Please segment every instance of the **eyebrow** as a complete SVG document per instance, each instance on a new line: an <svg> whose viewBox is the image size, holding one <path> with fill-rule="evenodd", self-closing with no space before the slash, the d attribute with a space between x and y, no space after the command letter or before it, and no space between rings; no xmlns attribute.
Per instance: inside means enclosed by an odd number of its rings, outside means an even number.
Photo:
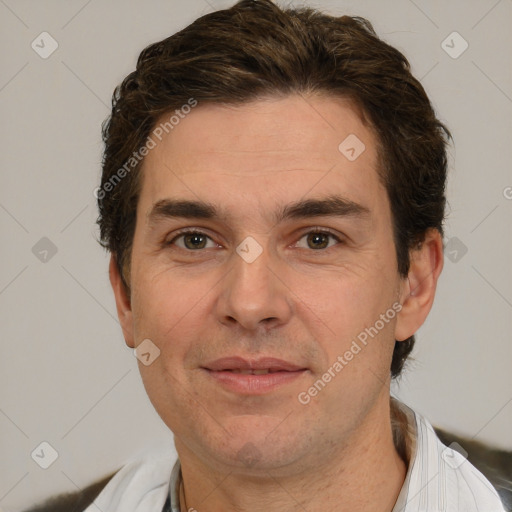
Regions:
<svg viewBox="0 0 512 512"><path fill-rule="evenodd" d="M366 218L370 216L370 210L365 206L338 195L332 195L325 198L301 200L279 208L272 218L276 224L286 220L325 216L334 217L355 217ZM213 219L228 220L231 216L211 203L202 201L164 199L155 203L148 215L149 224L153 224L161 220L171 218L204 219Z"/></svg>

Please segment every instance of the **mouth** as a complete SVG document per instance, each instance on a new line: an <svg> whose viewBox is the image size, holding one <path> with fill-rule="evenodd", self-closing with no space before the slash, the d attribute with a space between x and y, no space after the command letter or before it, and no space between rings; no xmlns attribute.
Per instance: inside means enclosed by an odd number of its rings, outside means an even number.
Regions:
<svg viewBox="0 0 512 512"><path fill-rule="evenodd" d="M235 356L218 359L208 363L202 368L215 383L228 390L237 394L252 395L269 393L299 378L308 371L308 368L286 361L270 357L255 359L246 359Z"/></svg>
<svg viewBox="0 0 512 512"><path fill-rule="evenodd" d="M226 371L237 374L254 375L265 375L271 373L276 373L284 370L273 370L268 368L259 370L254 369L250 369L246 370L247 369L236 368L238 369L231 369L217 370L220 371Z"/></svg>

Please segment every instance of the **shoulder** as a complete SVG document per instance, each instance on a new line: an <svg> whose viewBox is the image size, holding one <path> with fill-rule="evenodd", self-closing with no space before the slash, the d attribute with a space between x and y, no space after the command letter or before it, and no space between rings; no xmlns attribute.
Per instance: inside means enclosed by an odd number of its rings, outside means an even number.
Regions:
<svg viewBox="0 0 512 512"><path fill-rule="evenodd" d="M117 472L116 471L100 479L81 490L76 492L60 494L52 497L41 503L25 511L26 512L67 512L82 511L86 509L98 496Z"/></svg>
<svg viewBox="0 0 512 512"><path fill-rule="evenodd" d="M490 445L449 432L437 427L434 427L435 432L442 443L447 446L451 447L456 451L464 451L467 455L467 459L478 471L482 473L497 491L507 510L512 510L512 451L501 450Z"/></svg>
<svg viewBox="0 0 512 512"><path fill-rule="evenodd" d="M134 458L128 461L122 468L95 482L80 491L55 496L36 506L23 512L82 512L88 509L110 511L130 511L161 510L169 491L171 471L177 460L177 456L172 454L168 449L154 453L149 453L140 458Z"/></svg>
<svg viewBox="0 0 512 512"><path fill-rule="evenodd" d="M504 510L502 501L496 489L486 477L469 459L469 451L462 445L466 442L459 438L463 444L458 443L454 440L450 440L449 446L445 445L449 441L446 436L442 442L432 425L425 418L418 415L418 428L424 432L418 436L420 444L419 450L420 454L418 467L421 483L425 484L425 492L421 492L424 503L429 503L437 507L436 510L489 511L497 512ZM467 444L468 449L472 448Z"/></svg>
<svg viewBox="0 0 512 512"><path fill-rule="evenodd" d="M450 512L462 510L466 512L496 512L506 510L502 507L507 503L507 489L499 488L497 475L498 467L495 460L491 463L493 448L435 428L423 415L400 402L396 401L395 405L407 416L407 428L404 435L408 445L409 463L405 481L398 499L396 510L411 512L431 510Z"/></svg>

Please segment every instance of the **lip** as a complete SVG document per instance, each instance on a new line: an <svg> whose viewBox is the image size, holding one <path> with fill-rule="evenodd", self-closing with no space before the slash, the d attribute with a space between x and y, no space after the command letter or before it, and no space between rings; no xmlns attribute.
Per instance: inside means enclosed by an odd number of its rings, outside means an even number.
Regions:
<svg viewBox="0 0 512 512"><path fill-rule="evenodd" d="M268 369L272 371L286 371L291 372L303 369L305 368L277 358L269 357L264 357L256 359L247 359L237 356L231 356L218 359L204 365L204 368L214 371L235 370L263 370Z"/></svg>
<svg viewBox="0 0 512 512"><path fill-rule="evenodd" d="M212 380L224 388L237 394L254 395L269 393L299 378L308 370L304 367L279 359L271 357L264 357L256 359L246 359L236 356L217 359L202 367ZM261 372L268 369L268 373L259 374L247 373L253 371Z"/></svg>

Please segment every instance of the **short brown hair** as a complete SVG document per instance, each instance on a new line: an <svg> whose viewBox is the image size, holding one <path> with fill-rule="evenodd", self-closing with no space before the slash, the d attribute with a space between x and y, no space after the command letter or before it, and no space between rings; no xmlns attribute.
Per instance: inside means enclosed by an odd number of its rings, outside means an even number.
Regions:
<svg viewBox="0 0 512 512"><path fill-rule="evenodd" d="M378 38L370 22L360 17L332 17L311 8L282 9L269 0L242 0L229 9L221 10L201 17L179 32L144 49L139 56L136 68L114 91L111 114L103 126L104 153L101 186L97 195L101 244L113 253L125 285L129 291L129 268L140 186L140 162L132 158L144 144L161 116L190 103L191 97L198 103L238 104L274 95L322 93L351 99L358 105L378 137L379 174L390 201L399 274L406 277L410 266L409 251L423 241L427 229L434 228L443 234L447 161L446 146L451 137L447 128L439 121L421 84L411 73L409 63L402 53ZM416 340L412 337L396 343L390 372L393 377L398 376ZM125 167L130 160L134 169Z"/></svg>

